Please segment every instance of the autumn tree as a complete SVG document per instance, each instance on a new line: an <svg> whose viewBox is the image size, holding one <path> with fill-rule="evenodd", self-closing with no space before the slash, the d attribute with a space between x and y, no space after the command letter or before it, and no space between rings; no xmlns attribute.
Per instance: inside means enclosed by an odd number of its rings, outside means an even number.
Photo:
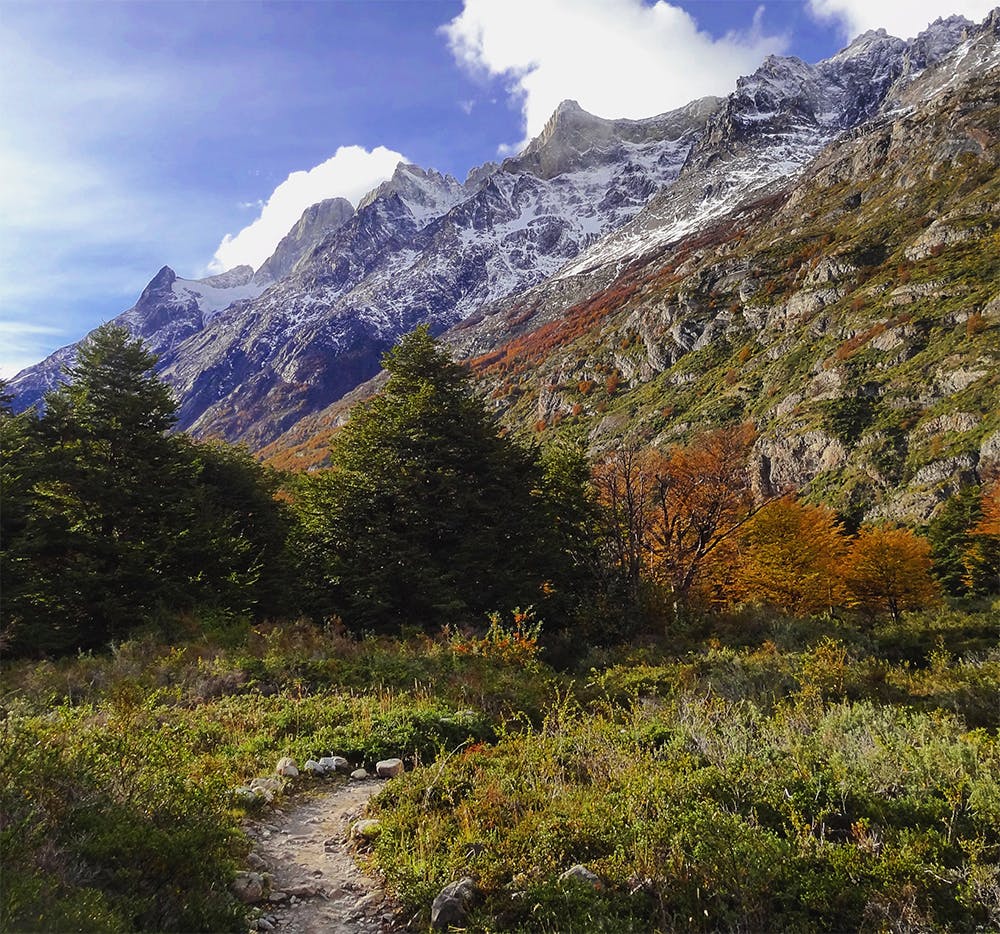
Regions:
<svg viewBox="0 0 1000 934"><path fill-rule="evenodd" d="M609 565L616 569L633 602L638 599L640 583L650 552L654 494L658 480L665 470L665 459L658 452L643 447L634 440L627 440L603 457L593 470L593 484L603 511L602 536Z"/></svg>
<svg viewBox="0 0 1000 934"><path fill-rule="evenodd" d="M750 449L755 436L752 426L742 425L712 430L664 453L627 444L613 451L595 470L595 482L609 519L609 540L613 556L629 580L635 583L644 576L666 589L677 604L687 601L699 574L710 555L750 519L761 506L754 498L748 464Z"/></svg>
<svg viewBox="0 0 1000 934"><path fill-rule="evenodd" d="M748 461L755 433L751 424L715 429L698 437L684 447L676 447L668 453L654 485L650 532L649 563L654 579L666 584L677 600L686 601L708 556L747 522L763 505L754 499Z"/></svg>
<svg viewBox="0 0 1000 934"><path fill-rule="evenodd" d="M769 503L746 523L735 538L735 545L717 574L722 590L737 602L766 604L800 615L817 613L845 604L846 592L841 573L841 563L848 547L842 528L833 511L826 507L803 504L788 496Z"/></svg>
<svg viewBox="0 0 1000 934"><path fill-rule="evenodd" d="M966 583L975 591L988 592L1000 592L1000 480L996 480L982 493L979 521L970 531L968 547L963 557Z"/></svg>
<svg viewBox="0 0 1000 934"><path fill-rule="evenodd" d="M851 545L844 563L845 580L853 604L874 617L886 612L897 622L902 612L932 605L940 600L940 589L932 574L931 546L927 540L906 529L881 526L866 526L861 529Z"/></svg>

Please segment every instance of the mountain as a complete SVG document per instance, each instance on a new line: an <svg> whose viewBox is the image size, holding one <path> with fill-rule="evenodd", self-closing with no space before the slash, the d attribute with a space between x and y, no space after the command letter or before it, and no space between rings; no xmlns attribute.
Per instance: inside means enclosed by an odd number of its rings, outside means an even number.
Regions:
<svg viewBox="0 0 1000 934"><path fill-rule="evenodd" d="M539 285L486 307L445 334L458 357L470 360L484 394L508 424L578 438L597 453L631 435L660 445L683 439L701 427L737 419L752 419L760 434L755 451L758 486L771 492L802 486L856 518L925 518L956 488L1000 468L1000 109L1000 12L978 27L956 17L940 21L910 44L871 33L831 60L842 68L768 59L712 117L675 183L657 195L643 212ZM304 419L263 452L284 467L321 463L327 442L351 403L373 387L363 387L350 398ZM879 79L880 104L848 92L861 64Z"/></svg>
<svg viewBox="0 0 1000 934"><path fill-rule="evenodd" d="M860 101L823 77L827 69L767 62L714 117L676 182L631 223L585 252L555 277L450 333L457 356L470 358L485 391L508 422L579 436L595 451L616 446L627 433L660 445L684 438L697 427L745 418L756 423L758 485L769 493L803 486L855 518L927 518L946 496L1000 466L1000 15L996 10L981 27L944 20L916 40L900 62L888 37L868 34L851 46L876 63L894 63L881 104L863 104L866 119L846 132L827 129L854 118L849 109L833 110L829 103ZM764 154L781 152L802 168L779 175ZM757 149L759 173L729 187ZM292 435L287 441L308 461L308 443ZM775 122L766 134L757 128L773 115Z"/></svg>
<svg viewBox="0 0 1000 934"><path fill-rule="evenodd" d="M751 417L758 425L759 484L771 490L810 482L856 513L923 514L952 486L970 478L991 455L995 386L996 205L995 184L998 13L977 26L958 16L939 20L910 42L872 31L820 64L771 55L725 99L709 98L646 120L607 120L587 113L571 100L560 105L539 136L514 158L474 169L464 181L404 163L355 210L335 200L312 207L259 271L233 271L249 294L178 306L173 286L154 279L129 315L135 329L152 333L161 369L180 397L181 428L243 441L287 463L316 464L324 441L378 371L380 355L403 333L426 321L474 366L484 390L511 425L577 434L598 451L628 432L665 443L704 423ZM22 404L53 378L52 358L14 380ZM182 286L190 297L214 286L202 280Z"/></svg>
<svg viewBox="0 0 1000 934"><path fill-rule="evenodd" d="M236 267L224 273L197 280L182 279L169 267L165 265L147 285L134 305L112 320L129 327L133 334L143 338L155 354L163 355L203 328L224 309L244 307L264 291L264 285L256 280L252 267L243 265ZM63 367L74 360L76 344L59 349L39 363L17 374L9 385L19 409L25 409L39 402L46 392L56 387L62 380Z"/></svg>
<svg viewBox="0 0 1000 934"><path fill-rule="evenodd" d="M340 198L311 207L252 278L250 302L238 302L196 327L196 313L185 314L183 339L153 340L163 373L180 398L180 426L201 435L214 434L260 447L302 416L332 402L378 371L381 355L403 333L426 321L439 332L484 304L540 282L597 239L636 215L656 191L676 177L700 131L721 101L708 98L669 114L642 120L605 120L586 114L570 101L558 108L541 135L520 156L473 170L465 182L411 165L399 164L393 177L361 200L356 213ZM73 353L65 348L45 363L19 374L12 383L20 404L32 404L57 379L58 365ZM170 296L161 307L140 299L135 309L155 320L179 313ZM158 296L162 291L155 279L146 290Z"/></svg>

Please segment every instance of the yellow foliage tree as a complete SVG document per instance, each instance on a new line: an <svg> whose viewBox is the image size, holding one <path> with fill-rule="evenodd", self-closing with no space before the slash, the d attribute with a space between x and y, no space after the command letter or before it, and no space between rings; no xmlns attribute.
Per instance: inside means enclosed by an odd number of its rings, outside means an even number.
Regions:
<svg viewBox="0 0 1000 934"><path fill-rule="evenodd" d="M932 561L930 543L906 529L881 526L863 527L853 542L844 563L845 579L853 604L875 617L886 611L895 622L904 610L917 609L937 603L940 599L940 587L931 575Z"/></svg>
<svg viewBox="0 0 1000 934"><path fill-rule="evenodd" d="M833 511L825 507L801 504L792 498L786 497L768 504L744 526L737 538L728 575L719 575L722 588L733 602L766 604L800 615L813 614L844 605L848 597L841 566L847 551L847 544L842 528Z"/></svg>

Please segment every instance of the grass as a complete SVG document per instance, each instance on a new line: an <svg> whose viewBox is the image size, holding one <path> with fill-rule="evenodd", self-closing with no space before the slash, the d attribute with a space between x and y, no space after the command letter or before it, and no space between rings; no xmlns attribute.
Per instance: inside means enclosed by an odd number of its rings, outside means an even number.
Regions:
<svg viewBox="0 0 1000 934"><path fill-rule="evenodd" d="M248 849L234 787L272 769L278 757L341 754L358 763L400 754L409 771L386 787L372 805L383 826L370 857L405 904L427 920L431 899L447 881L471 874L485 894L469 926L479 931L757 931L994 930L1000 922L1000 708L1000 614L987 606L974 613L944 610L874 627L847 620L779 618L759 611L694 619L683 629L642 644L595 650L576 672L551 670L526 640L462 637L357 638L303 624L252 627L232 620L213 635L172 646L145 637L104 654L4 668L2 790L4 877L0 925L4 930L72 931L246 930L246 915L227 890ZM600 890L559 881L561 872L580 861L602 877Z"/></svg>

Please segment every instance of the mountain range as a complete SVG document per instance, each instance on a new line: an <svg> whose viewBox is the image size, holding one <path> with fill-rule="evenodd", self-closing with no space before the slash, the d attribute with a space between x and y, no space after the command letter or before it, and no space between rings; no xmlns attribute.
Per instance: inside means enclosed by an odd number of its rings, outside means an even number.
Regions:
<svg viewBox="0 0 1000 934"><path fill-rule="evenodd" d="M790 57L769 57L726 98L704 98L670 113L639 120L602 120L566 100L521 154L473 169L463 181L406 163L355 207L341 198L312 205L259 269L240 267L206 279L186 281L164 266L120 320L148 342L179 399L179 428L245 443L283 466L314 467L351 402L371 391L382 353L418 324L427 323L470 363L485 396L507 422L519 430L570 435L599 453L629 435L659 445L684 438L700 426L751 418L759 430L755 453L758 484L766 491L802 486L858 517L926 518L946 495L1000 463L1000 149L1000 15L997 9L980 25L956 16L940 20L908 42L879 31L865 33L836 55L815 65ZM69 346L16 376L10 386L22 408L37 402L56 382L75 349Z"/></svg>

